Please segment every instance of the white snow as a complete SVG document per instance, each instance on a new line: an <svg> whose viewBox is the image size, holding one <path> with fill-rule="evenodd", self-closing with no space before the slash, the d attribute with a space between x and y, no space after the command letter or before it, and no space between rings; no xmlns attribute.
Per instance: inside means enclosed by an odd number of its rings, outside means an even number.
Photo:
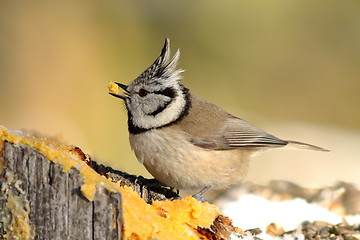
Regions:
<svg viewBox="0 0 360 240"><path fill-rule="evenodd" d="M244 230L256 228L260 228L263 232L258 237L265 239L275 239L266 233L266 227L271 223L275 223L284 228L285 232L288 231L293 230L300 226L303 221L324 221L334 225L342 222L343 217L339 216L325 208L313 203L309 203L302 199L298 198L290 200L276 202L270 201L262 197L250 194L245 194L232 201L224 200L220 201L220 207L224 214L233 220L233 225L238 227ZM293 239L301 240L305 237L301 234L289 234L277 239L284 239L288 240ZM360 222L360 215L346 218L347 222L354 224ZM242 237L234 235L232 235L232 239L243 239L250 240L254 237L249 233L246 237Z"/></svg>

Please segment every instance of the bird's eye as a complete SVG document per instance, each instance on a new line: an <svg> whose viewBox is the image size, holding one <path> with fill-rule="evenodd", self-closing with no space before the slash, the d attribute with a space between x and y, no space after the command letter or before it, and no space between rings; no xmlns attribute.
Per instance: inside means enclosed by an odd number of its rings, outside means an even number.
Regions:
<svg viewBox="0 0 360 240"><path fill-rule="evenodd" d="M149 92L144 89L140 89L138 93L139 96L141 97L145 97L148 93Z"/></svg>

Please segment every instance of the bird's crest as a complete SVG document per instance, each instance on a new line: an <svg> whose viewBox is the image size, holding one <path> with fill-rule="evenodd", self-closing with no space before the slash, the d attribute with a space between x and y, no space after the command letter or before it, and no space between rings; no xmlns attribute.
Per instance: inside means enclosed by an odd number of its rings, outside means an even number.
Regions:
<svg viewBox="0 0 360 240"><path fill-rule="evenodd" d="M170 58L170 40L166 37L164 45L161 51L160 55L154 62L151 66L146 69L143 73L139 75L138 79L144 81L150 81L153 79L168 79L177 80L181 79L180 73L184 71L180 69L176 71L176 67L180 57L180 53L179 48L176 52L171 60L169 60Z"/></svg>

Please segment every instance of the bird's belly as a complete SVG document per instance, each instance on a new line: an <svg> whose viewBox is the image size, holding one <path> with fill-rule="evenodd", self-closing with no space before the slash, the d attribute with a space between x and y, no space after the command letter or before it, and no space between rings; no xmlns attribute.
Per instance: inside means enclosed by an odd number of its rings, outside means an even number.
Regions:
<svg viewBox="0 0 360 240"><path fill-rule="evenodd" d="M208 186L215 189L222 189L241 182L246 175L248 166L250 153L239 149L229 150L209 150L194 145L187 140L181 133L159 129L155 129L136 135L130 135L130 144L135 153L136 157L157 180L169 186L181 189L199 189Z"/></svg>

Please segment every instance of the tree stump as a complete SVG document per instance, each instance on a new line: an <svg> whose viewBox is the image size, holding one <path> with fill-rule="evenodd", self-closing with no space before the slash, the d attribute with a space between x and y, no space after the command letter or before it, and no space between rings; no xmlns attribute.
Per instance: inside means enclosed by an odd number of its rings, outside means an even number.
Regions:
<svg viewBox="0 0 360 240"><path fill-rule="evenodd" d="M228 239L232 233L242 231L232 226L230 219L222 215L217 206L206 202L200 202L192 197L181 199L171 188L164 186L154 179L146 179L140 176L130 175L96 163L78 147L61 143L53 139L49 139L16 130L10 130L0 125L0 239L133 239Z"/></svg>
<svg viewBox="0 0 360 240"><path fill-rule="evenodd" d="M5 239L99 239L121 239L122 223L121 197L119 193L113 193L102 187L97 187L94 199L90 201L83 196L80 190L83 180L77 169L72 168L65 173L60 165L50 161L33 148L23 144L18 145L4 142L3 155L0 159L1 170L0 185L0 238Z"/></svg>

